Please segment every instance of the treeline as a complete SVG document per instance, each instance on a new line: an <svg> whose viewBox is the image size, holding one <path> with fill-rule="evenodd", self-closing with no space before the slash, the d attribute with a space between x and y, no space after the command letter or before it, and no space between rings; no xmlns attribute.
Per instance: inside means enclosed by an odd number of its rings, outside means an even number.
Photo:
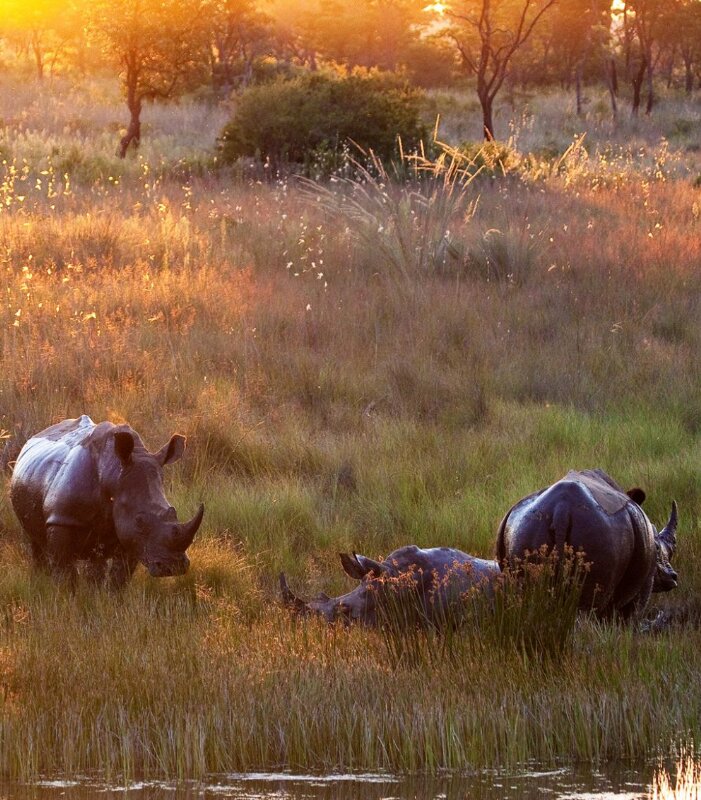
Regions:
<svg viewBox="0 0 701 800"><path fill-rule="evenodd" d="M614 0L526 0L445 0L426 7L426 0L31 0L1 0L0 19L4 70L23 63L41 80L51 74L72 72L81 75L108 70L119 74L130 115L130 126L120 145L121 156L140 138L140 110L146 100L165 100L201 87L221 96L242 91L253 85L332 67L343 75L362 69L400 74L411 86L457 86L469 80L476 88L482 111L485 137L495 136L492 108L502 87L561 85L576 93L578 111L582 110L582 86L594 83L608 86L613 114L617 114L623 97L634 113L653 110L660 81L692 93L701 81L701 0Z"/></svg>

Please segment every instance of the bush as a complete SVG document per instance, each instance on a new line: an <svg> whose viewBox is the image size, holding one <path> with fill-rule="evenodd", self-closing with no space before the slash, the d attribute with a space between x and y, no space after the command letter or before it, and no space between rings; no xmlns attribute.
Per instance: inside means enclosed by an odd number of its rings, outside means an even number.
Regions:
<svg viewBox="0 0 701 800"><path fill-rule="evenodd" d="M354 142L364 150L371 150L382 160L391 159L397 152L397 136L401 137L405 149L416 147L424 132L418 116L421 94L392 78L381 76L352 76L342 79L319 74L312 74L249 89L242 94L234 118L225 126L220 139L223 161L229 164L246 155L268 160L276 166L284 162L311 165L320 160L332 168L337 165L349 143Z"/></svg>

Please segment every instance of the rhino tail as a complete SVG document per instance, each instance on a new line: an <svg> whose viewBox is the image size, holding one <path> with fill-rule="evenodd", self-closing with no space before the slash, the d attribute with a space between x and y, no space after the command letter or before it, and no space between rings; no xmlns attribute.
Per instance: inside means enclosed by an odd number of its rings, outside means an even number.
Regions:
<svg viewBox="0 0 701 800"><path fill-rule="evenodd" d="M554 510L552 519L553 549L563 555L571 544L571 537L572 523L571 510L567 504L562 502L557 504Z"/></svg>

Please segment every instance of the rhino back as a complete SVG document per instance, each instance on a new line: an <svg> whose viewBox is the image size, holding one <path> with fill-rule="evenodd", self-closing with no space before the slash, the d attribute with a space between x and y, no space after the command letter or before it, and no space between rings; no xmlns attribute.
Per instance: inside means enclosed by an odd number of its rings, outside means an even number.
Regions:
<svg viewBox="0 0 701 800"><path fill-rule="evenodd" d="M563 549L564 545L583 553L588 566L581 604L603 608L612 603L618 607L634 600L654 568L654 534L644 512L623 494L619 510L611 513L599 503L587 484L567 477L545 490L522 500L513 507L503 522L499 533L498 550L501 559L514 565L543 547Z"/></svg>
<svg viewBox="0 0 701 800"><path fill-rule="evenodd" d="M11 497L14 509L23 525L31 535L37 527L43 528L47 524L58 524L76 527L90 524L98 511L99 501L99 488L92 455L88 444L94 425L88 416L84 416L75 420L68 420L45 430L28 440L18 457L11 482Z"/></svg>
<svg viewBox="0 0 701 800"><path fill-rule="evenodd" d="M461 600L463 594L474 587L489 584L500 572L497 562L475 557L456 549L447 547L425 548L410 545L395 551L387 557L387 561L392 562L400 573L414 569L418 574L418 588L425 600L434 597L433 604L437 598L439 606L445 606Z"/></svg>

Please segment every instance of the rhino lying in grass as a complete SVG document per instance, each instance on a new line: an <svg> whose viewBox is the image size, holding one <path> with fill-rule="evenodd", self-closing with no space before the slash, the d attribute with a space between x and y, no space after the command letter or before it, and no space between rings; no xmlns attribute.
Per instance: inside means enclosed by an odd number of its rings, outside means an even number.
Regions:
<svg viewBox="0 0 701 800"><path fill-rule="evenodd" d="M140 560L154 577L180 575L187 571L190 563L185 553L201 523L204 507L188 523L178 523L175 509L167 502L163 488L163 466L179 460L185 448L185 438L176 434L157 453L149 453L137 433L128 426L103 422L96 425L87 415L54 425L30 438L19 453L11 481L11 502L30 541L35 566L48 569L57 577L74 578L77 561L87 560L91 576L97 580L104 578L110 561L109 582L115 589L127 582Z"/></svg>
<svg viewBox="0 0 701 800"><path fill-rule="evenodd" d="M345 573L361 582L356 588L347 594L334 598L322 594L312 601L304 601L294 595L288 586L284 573L280 575L281 592L284 604L299 614L318 614L330 622L338 620L346 622L356 621L371 626L377 625L383 617L410 608L417 610L420 621L439 626L459 617L459 608L469 590L481 587L488 589L501 573L497 562L474 557L455 549L445 547L424 549L411 545L395 550L383 561L378 562L359 554L339 554Z"/></svg>
<svg viewBox="0 0 701 800"><path fill-rule="evenodd" d="M626 492L601 469L568 473L562 480L521 500L506 514L498 530L496 550L500 566L518 569L521 562L537 560L544 550L563 552L568 548L581 553L588 564L580 598L580 607L594 612L602 618L615 616L624 620L637 618L644 612L652 592L669 591L677 586L677 575L670 562L676 548L677 506L673 500L671 515L665 528L658 533L642 509L645 493L637 488Z"/></svg>

